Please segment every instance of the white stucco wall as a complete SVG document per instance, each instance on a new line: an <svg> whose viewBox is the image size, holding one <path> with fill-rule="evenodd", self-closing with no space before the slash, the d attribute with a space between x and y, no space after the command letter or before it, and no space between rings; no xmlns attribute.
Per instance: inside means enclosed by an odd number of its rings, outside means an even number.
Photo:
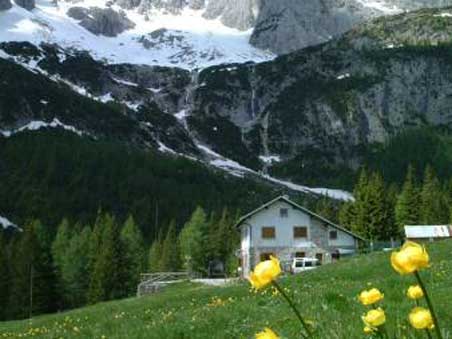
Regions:
<svg viewBox="0 0 452 339"><path fill-rule="evenodd" d="M349 234L325 223L296 208L284 201L278 201L273 204L251 216L241 224L241 234L242 268L245 277L249 271L259 260L260 253L265 252L271 252L277 254L281 260L289 260L295 252L305 252L307 256L313 256L317 253L327 253L324 258L326 262L331 261L331 256L328 252L328 248L351 248L355 247L355 238ZM307 238L298 239L294 238L293 230L294 226L298 226L307 227ZM275 238L271 239L262 239L262 227L275 227ZM323 242L326 246L320 244L318 240L314 241L311 237L314 226L317 236L322 233L324 237ZM333 240L329 239L329 230L337 230L337 239ZM286 208L288 211L288 217L280 217L280 208Z"/></svg>
<svg viewBox="0 0 452 339"><path fill-rule="evenodd" d="M308 247L311 243L309 240L310 235L311 217L308 215L298 210L296 210L290 205L282 201L279 201L251 217L248 222L252 227L251 245L254 247L289 247L293 248L300 247ZM294 239L293 234L293 226L304 226L308 228L308 239ZM262 239L262 227L267 227L265 226L274 227L276 234L274 239ZM280 218L280 208L288 208L288 217L284 218Z"/></svg>

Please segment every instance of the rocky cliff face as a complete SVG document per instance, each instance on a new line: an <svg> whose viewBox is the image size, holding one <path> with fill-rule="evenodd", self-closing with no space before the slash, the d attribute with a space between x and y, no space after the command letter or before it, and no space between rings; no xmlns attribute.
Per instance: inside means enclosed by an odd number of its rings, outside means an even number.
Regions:
<svg viewBox="0 0 452 339"><path fill-rule="evenodd" d="M28 10L31 10L35 8L35 0L16 0L15 3L19 6L24 8Z"/></svg>
<svg viewBox="0 0 452 339"><path fill-rule="evenodd" d="M98 35L103 35L109 37L114 37L127 30L135 27L135 24L129 20L124 12L118 12L110 8L105 9L96 7L87 8L81 7L72 7L67 11L68 16L78 20L80 25L92 33Z"/></svg>
<svg viewBox="0 0 452 339"><path fill-rule="evenodd" d="M378 19L358 26L342 36L323 44L301 50L262 64L247 63L217 66L191 72L175 68L143 66L124 64L109 65L92 59L88 54L62 50L58 46L42 45L5 44L0 47L18 63L38 66L41 80L46 76L60 81L97 104L90 104L93 111L78 112L75 103L68 112L61 105L53 106L41 103L52 101L47 92L56 93L53 82L48 80L39 95L33 94L38 81L27 81L14 75L18 70L9 72L8 82L20 81L21 91L13 91L14 102L7 96L0 97L0 130L18 128L36 117L57 118L93 135L119 135L120 139L146 147L162 148L162 143L174 152L198 156L203 147L257 170L271 170L271 161L301 169L338 168L357 168L368 146L386 142L402 131L414 127L435 126L450 128L452 124L452 62L450 56L452 25L452 8L440 9L426 9Z"/></svg>
<svg viewBox="0 0 452 339"><path fill-rule="evenodd" d="M241 147L247 151L242 157L256 161L259 154L264 160L272 156L287 160L295 159L305 166L321 162L352 167L359 163L360 152L366 145L385 142L405 128L428 125L449 127L452 122L451 111L452 80L450 73L452 64L448 56L449 37L452 32L451 10L444 10L426 10L380 19L361 26L342 37L316 47L311 47L264 64L234 65L207 69L200 74L191 121L202 139L215 144L216 151L225 153L232 149L237 150ZM234 125L214 130L214 126L221 126L225 120Z"/></svg>
<svg viewBox="0 0 452 339"><path fill-rule="evenodd" d="M320 0L310 1L282 0L278 1L262 0L259 9L259 13L251 40L252 44L257 47L270 50L278 54L285 54L309 46L324 42L349 30L358 24L383 15L394 14L424 8L431 8L448 6L452 5L452 0L415 0L411 1L403 0L383 0L378 2L358 0Z"/></svg>
<svg viewBox="0 0 452 339"><path fill-rule="evenodd" d="M216 0L212 1L198 0L117 0L116 3L124 9L130 9L137 8L142 13L152 17L153 11L165 11L176 15L186 8L197 10L204 10L203 16L208 19L218 19L226 26L242 30L246 30L253 27L258 14L259 4L259 0Z"/></svg>
<svg viewBox="0 0 452 339"><path fill-rule="evenodd" d="M0 11L2 11L10 9L12 6L12 5L10 1L11 0L0 0Z"/></svg>

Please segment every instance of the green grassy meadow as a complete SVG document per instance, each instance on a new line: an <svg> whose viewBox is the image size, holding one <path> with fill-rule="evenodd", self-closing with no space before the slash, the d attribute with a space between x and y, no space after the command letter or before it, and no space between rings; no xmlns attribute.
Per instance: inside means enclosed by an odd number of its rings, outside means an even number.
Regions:
<svg viewBox="0 0 452 339"><path fill-rule="evenodd" d="M284 300L273 292L272 286L260 293L251 292L247 281L226 287L211 287L190 283L181 283L168 287L161 293L145 297L103 303L63 313L42 316L29 320L0 323L0 338L36 337L41 338L228 338L251 338L265 326L270 327L283 338L299 338L299 325ZM386 311L388 329L398 329L392 338L427 338L425 333L414 333L407 321L407 316L413 305L405 296L406 288L415 281L413 276L400 276L392 270L389 261L390 253L374 253L349 259L295 276L281 278L280 283L296 300L303 315L314 323L317 329L316 338L328 339L337 338L345 339L364 338L361 316L367 309L356 301L359 291L371 287L380 288L386 297L381 305ZM432 264L431 268L421 273L430 290L446 339L452 338L452 240L432 244L428 246Z"/></svg>

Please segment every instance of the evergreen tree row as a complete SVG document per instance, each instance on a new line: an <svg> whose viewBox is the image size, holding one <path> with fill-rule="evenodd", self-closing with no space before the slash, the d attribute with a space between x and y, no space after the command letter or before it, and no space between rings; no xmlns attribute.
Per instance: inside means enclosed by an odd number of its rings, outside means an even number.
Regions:
<svg viewBox="0 0 452 339"><path fill-rule="evenodd" d="M452 181L445 183L441 183L430 165L425 168L423 180L417 180L413 166L408 166L406 178L400 190L394 185L386 185L381 175L377 172L368 172L365 168L361 171L359 179L353 190L355 201L345 203L340 209L338 217L340 223L360 235L371 241L375 240L386 241L392 239L404 239L404 225L440 225L452 222Z"/></svg>
<svg viewBox="0 0 452 339"><path fill-rule="evenodd" d="M93 226L78 224L71 224L64 218L54 234L53 228L42 224L38 219L27 222L23 230L7 237L4 232L0 230L0 320L26 318L39 314L53 312L108 300L123 298L135 295L141 273L148 272L188 270L193 273L206 274L209 261L215 259L229 264L230 270L236 270L237 258L233 255L238 245L238 234L233 228L233 219L226 209L218 217L212 212L209 218L202 208L198 207L183 227L178 227L175 221L170 222L164 235L162 229L148 250L142 232L131 215L122 225L115 217L108 213L99 212Z"/></svg>

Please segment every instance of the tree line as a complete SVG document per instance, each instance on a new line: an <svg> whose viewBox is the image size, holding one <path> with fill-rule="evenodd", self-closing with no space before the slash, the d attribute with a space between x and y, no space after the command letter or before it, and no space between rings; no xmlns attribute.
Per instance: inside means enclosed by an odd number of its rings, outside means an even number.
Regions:
<svg viewBox="0 0 452 339"><path fill-rule="evenodd" d="M106 139L92 140L58 130L20 133L10 138L0 138L0 212L16 224L23 225L28 218L39 218L42 223L56 226L65 217L72 223L94 224L98 209L109 211L118 218L124 219L131 213L142 228L146 240L151 241L162 225L166 226L174 219L177 224L184 223L199 204L207 210L220 212L224 206L234 209L249 210L278 194L277 190L249 179L231 176L186 158L169 156L156 152L139 149Z"/></svg>
<svg viewBox="0 0 452 339"><path fill-rule="evenodd" d="M337 218L342 225L371 241L375 240L386 241L392 239L404 239L404 225L439 225L452 223L452 180L440 181L432 167L428 165L425 169L422 179L418 178L415 168L410 165L407 170L405 179L401 188L394 184L387 184L379 172L362 169L358 181L355 186L353 193L355 201L343 204L338 211Z"/></svg>
<svg viewBox="0 0 452 339"><path fill-rule="evenodd" d="M54 234L53 228L45 225L38 220L29 220L21 231L9 236L0 230L0 306L0 320L27 318L37 314L53 312L108 300L123 298L135 295L141 273L148 272L187 270L199 274L206 274L209 261L215 259L223 261L231 272L236 270L238 259L233 255L238 245L238 234L233 228L235 216L226 209L220 214L212 213L208 214L199 206L182 228L172 221L164 234L162 228L150 247L146 245L141 229L135 221L134 217L130 216L122 223L110 213L99 212L94 225L70 224L67 219L63 219Z"/></svg>

